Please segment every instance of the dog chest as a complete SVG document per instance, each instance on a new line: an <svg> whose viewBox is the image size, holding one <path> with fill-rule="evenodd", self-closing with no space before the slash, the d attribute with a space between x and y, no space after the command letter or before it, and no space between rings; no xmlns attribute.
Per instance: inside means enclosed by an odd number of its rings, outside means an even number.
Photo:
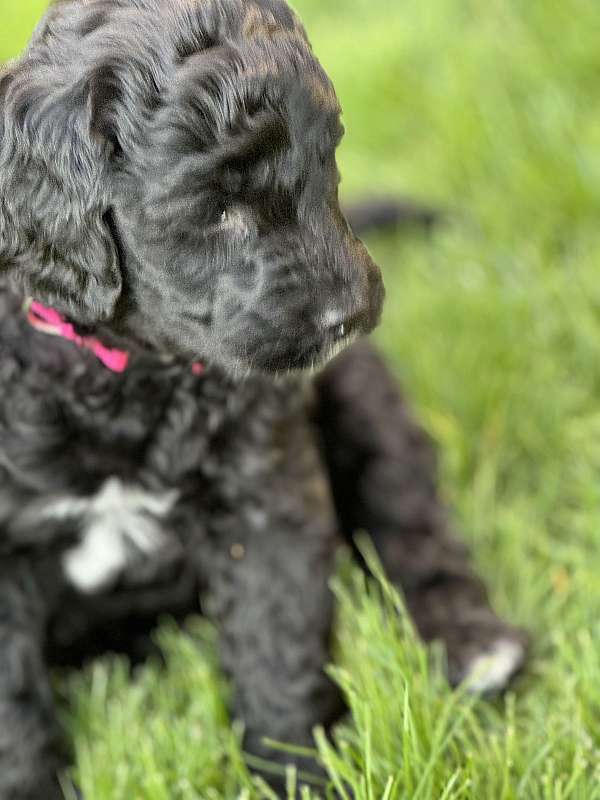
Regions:
<svg viewBox="0 0 600 800"><path fill-rule="evenodd" d="M167 534L166 522L178 498L178 491L148 492L138 485L128 484L117 478L107 479L95 495L86 498L66 497L51 502L43 512L47 520L74 524L79 531L79 542L62 554L62 567L69 584L83 593L94 593L106 590L127 570L172 548L175 543Z"/></svg>

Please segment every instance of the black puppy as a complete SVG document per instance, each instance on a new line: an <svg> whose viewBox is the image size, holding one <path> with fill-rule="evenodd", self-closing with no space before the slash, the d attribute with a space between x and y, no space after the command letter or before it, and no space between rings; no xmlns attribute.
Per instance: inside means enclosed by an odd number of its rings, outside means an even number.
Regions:
<svg viewBox="0 0 600 800"><path fill-rule="evenodd" d="M233 713L245 720L248 750L272 758L262 736L306 745L316 723L329 723L339 710L337 694L325 675L332 606L328 585L339 534L369 529L391 578L401 583L423 637L446 642L452 681L472 675L478 689L501 688L523 660L523 640L492 613L480 582L471 574L464 549L448 533L447 516L435 492L430 446L411 420L384 366L366 343L349 348L314 380L305 374L377 324L383 297L380 273L338 209L335 149L342 135L338 101L294 14L279 0L64 0L51 8L22 58L0 74L0 457L0 800L49 800L58 794L48 664L91 651L90 641L128 647L162 610L178 614L195 607L199 594L221 627L223 664L236 685ZM484 673L477 672L485 655L492 657Z"/></svg>

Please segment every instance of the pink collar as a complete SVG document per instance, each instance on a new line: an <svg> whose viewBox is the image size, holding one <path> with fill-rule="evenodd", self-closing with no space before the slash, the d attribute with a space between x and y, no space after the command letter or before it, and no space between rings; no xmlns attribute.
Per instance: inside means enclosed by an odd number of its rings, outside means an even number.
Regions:
<svg viewBox="0 0 600 800"><path fill-rule="evenodd" d="M90 336L83 336L77 333L74 326L65 319L60 313L33 300L28 300L25 305L28 321L33 328L46 334L60 337L74 343L81 348L90 350L108 369L116 373L121 373L125 371L129 363L129 353L116 349L111 349L102 344L98 339Z"/></svg>
<svg viewBox="0 0 600 800"><path fill-rule="evenodd" d="M24 306L29 324L37 331L62 338L74 343L80 348L90 350L106 368L116 373L123 373L129 365L130 357L128 352L107 347L94 337L79 334L72 323L68 322L60 313L33 300L27 300ZM192 365L192 373L198 376L204 374L204 364L197 362Z"/></svg>

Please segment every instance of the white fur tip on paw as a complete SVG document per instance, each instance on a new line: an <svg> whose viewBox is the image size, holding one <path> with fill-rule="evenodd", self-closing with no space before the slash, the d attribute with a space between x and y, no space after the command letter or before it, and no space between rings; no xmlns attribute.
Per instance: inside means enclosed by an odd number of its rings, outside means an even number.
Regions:
<svg viewBox="0 0 600 800"><path fill-rule="evenodd" d="M492 694L503 690L523 664L525 656L525 648L520 642L504 638L498 640L485 652L475 657L470 663L466 670L463 684L472 694Z"/></svg>

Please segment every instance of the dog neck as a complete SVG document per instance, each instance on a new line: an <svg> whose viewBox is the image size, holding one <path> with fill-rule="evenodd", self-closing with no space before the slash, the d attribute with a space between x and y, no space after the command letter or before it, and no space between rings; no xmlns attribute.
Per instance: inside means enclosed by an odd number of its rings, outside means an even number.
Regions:
<svg viewBox="0 0 600 800"><path fill-rule="evenodd" d="M109 347L93 336L83 334L77 331L76 327L57 311L42 304L32 299L26 299L24 308L29 324L37 331L45 334L59 337L71 342L81 349L90 350L106 368L115 373L122 373L126 371L131 362L130 353L127 351ZM195 375L201 375L204 371L204 364L197 362L190 367Z"/></svg>

